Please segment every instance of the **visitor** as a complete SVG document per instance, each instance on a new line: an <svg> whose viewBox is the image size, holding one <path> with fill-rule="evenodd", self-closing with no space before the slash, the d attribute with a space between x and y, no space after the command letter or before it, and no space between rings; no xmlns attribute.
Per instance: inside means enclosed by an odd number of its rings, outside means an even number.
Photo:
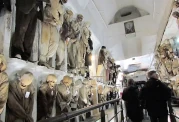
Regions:
<svg viewBox="0 0 179 122"><path fill-rule="evenodd" d="M145 85L141 90L140 97L143 102L144 104L145 102L145 107L147 110L151 120L151 122L168 122L168 117L167 102L171 97L171 90L163 83L158 79L158 75L156 71L150 71L149 73L148 71L148 76L149 80L148 81Z"/></svg>
<svg viewBox="0 0 179 122"><path fill-rule="evenodd" d="M140 105L139 96L139 92L138 88L135 84L133 79L129 79L128 82L128 87L124 89L122 96L122 98L125 102L126 109L127 113L127 115L132 122L142 122L143 117L143 113L141 108Z"/></svg>

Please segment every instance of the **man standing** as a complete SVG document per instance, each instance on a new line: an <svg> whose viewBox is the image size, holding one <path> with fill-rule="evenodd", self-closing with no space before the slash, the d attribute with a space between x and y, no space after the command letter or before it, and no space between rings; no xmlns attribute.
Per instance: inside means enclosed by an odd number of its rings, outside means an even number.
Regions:
<svg viewBox="0 0 179 122"><path fill-rule="evenodd" d="M122 96L122 98L125 102L126 109L127 113L127 115L132 122L142 122L143 116L142 110L140 106L139 96L139 92L138 88L135 84L133 79L129 79L128 82L128 87L124 89Z"/></svg>
<svg viewBox="0 0 179 122"><path fill-rule="evenodd" d="M149 80L148 81L145 85L141 90L141 92L140 97L143 102L144 100L145 106L146 108L150 117L151 121L152 122L168 122L168 117L167 102L171 97L171 90L164 84L158 79L158 75L156 71L150 71L149 73L148 71L148 76Z"/></svg>

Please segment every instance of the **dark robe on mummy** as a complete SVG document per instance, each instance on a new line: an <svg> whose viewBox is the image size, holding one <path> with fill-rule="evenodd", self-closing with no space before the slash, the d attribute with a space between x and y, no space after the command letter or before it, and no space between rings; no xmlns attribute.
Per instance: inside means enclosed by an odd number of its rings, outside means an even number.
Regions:
<svg viewBox="0 0 179 122"><path fill-rule="evenodd" d="M37 98L37 121L48 118L50 118L52 114L53 104L56 98L56 94L58 93L56 93L57 91L55 86L52 90L47 83L43 83L40 87Z"/></svg>
<svg viewBox="0 0 179 122"><path fill-rule="evenodd" d="M11 0L0 0L0 11L4 8L5 8L9 11L11 11Z"/></svg>
<svg viewBox="0 0 179 122"><path fill-rule="evenodd" d="M92 61L91 56L92 58L92 53L90 52L91 53L86 52L85 61L85 66L91 66L92 65ZM88 43L89 47L92 52L93 50L93 42L89 36ZM87 50L87 49L86 48L86 50Z"/></svg>
<svg viewBox="0 0 179 122"><path fill-rule="evenodd" d="M1 73L0 74L0 116L2 112L7 101L8 94L8 90L9 86L8 77L6 73L5 72Z"/></svg>
<svg viewBox="0 0 179 122"><path fill-rule="evenodd" d="M57 87L57 91L56 106L56 115L61 115L62 113L66 113L71 111L70 105L72 98L72 94L70 93L71 89L70 87L67 87L64 83L60 83Z"/></svg>
<svg viewBox="0 0 179 122"><path fill-rule="evenodd" d="M42 2L38 2L38 0L16 0L16 23L15 32L14 36L12 40L12 50L11 48L12 57L14 57L18 54L20 54L23 60L27 60L30 58L32 49L35 36L36 28L36 26L38 14L39 13L41 13L41 11L39 12L37 10L38 7L42 8ZM39 14L40 18L41 17L43 16Z"/></svg>
<svg viewBox="0 0 179 122"><path fill-rule="evenodd" d="M21 89L19 85L19 81L13 81L10 85L9 89L9 93L8 97L7 104L6 122L34 122L33 117L32 119L32 114L34 102L34 90L35 92L33 85L26 86L28 87L24 89Z"/></svg>
<svg viewBox="0 0 179 122"><path fill-rule="evenodd" d="M65 42L68 37L69 39L71 34L72 36L72 30L69 28L71 28L70 24L72 23L68 22L65 18L61 29L60 37L61 39L59 41L59 45L57 51L56 59L57 63L57 70L60 70L60 67L64 64L65 58Z"/></svg>

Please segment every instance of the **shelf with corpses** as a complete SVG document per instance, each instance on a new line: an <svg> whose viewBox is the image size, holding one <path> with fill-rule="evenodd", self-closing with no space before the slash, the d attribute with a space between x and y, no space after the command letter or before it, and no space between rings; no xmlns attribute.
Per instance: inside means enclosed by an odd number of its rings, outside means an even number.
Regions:
<svg viewBox="0 0 179 122"><path fill-rule="evenodd" d="M63 45L59 42L61 46L60 53L61 54L57 54L60 59L60 63L54 61L55 56L57 48L52 46L57 43L50 43L54 41L49 39L50 34L46 39L42 33L50 32L54 34L52 31L58 31L56 20L59 20L59 18L55 17L55 22L46 22L51 19L49 19L46 14L50 11L53 12L49 15L54 17L58 11L61 15L59 16L65 18L65 14L69 14L70 17L72 13L69 13L69 10L62 12L59 10L51 8L48 8L50 3L45 4L47 5L44 10L45 15L43 16L44 20L38 20L37 27L34 27L33 30L35 33L28 33L28 30L21 33L20 34L24 35L25 33L32 34L31 45L33 41L33 45L34 46L30 45L30 51L32 52L27 51L27 55L21 50L20 55L16 54L10 56L17 58L9 58L9 52L12 52L11 46L15 47L19 47L22 49L24 45L18 45L18 43L14 44L13 45L14 41L12 41L12 46L10 43L11 38L14 32L18 34L18 30L16 30L17 26L23 26L21 25L17 25L18 21L15 22L16 16L16 8L14 0L12 3L13 10L11 14L8 14L8 18L2 18L5 23L2 27L1 31L4 32L3 40L6 42L0 47L5 49L0 53L4 53L7 60L7 73L9 76L9 81L12 82L17 80L21 77L23 73L27 71L33 73L34 79L32 83L35 89L30 92L34 92L34 102L32 110L32 117L36 122L37 118L37 108L38 104L36 98L37 98L37 94L39 90L46 83L46 78L49 74L53 74L57 76L57 80L56 84L61 84L61 80L62 80L64 76L69 75L67 76L73 77L74 81L81 79L83 80L85 78L79 75L83 74L88 71L88 69L91 62L89 60L90 55L93 49L92 42L90 38L91 34L89 27L89 23L84 21L84 24L80 30L82 30L79 37L80 41L84 42L76 46L81 46L84 48L80 52L76 54L80 58L74 62L79 63L77 68L74 69L81 72L81 73L75 75L73 74L69 74L65 68L62 72L60 65L66 65L67 67L67 57L66 53L70 50L68 50L69 43L73 42L75 38L74 35L70 35L71 31L74 32L78 25L73 24L71 25L67 25L70 32L68 32L64 40ZM92 88L88 83L88 89L91 89L93 93L89 90L89 98L92 93L93 103L97 105L97 84L96 82ZM55 106L54 106L50 117L57 115L55 111ZM1 119L5 120L6 109L4 109ZM41 55L45 55L45 58L40 58L39 54ZM44 27L44 23L48 23L48 27ZM65 63L63 64L61 59L65 58ZM66 40L70 40L66 46L64 42L67 43ZM63 34L64 30L60 30L59 32ZM42 59L41 62L38 62L38 59ZM40 42L45 42L45 46ZM49 58L52 58L52 62L50 62ZM74 55L73 52L70 52L71 55ZM78 85L74 85L74 87L79 87ZM88 53L89 57L85 58ZM50 30L46 28L54 28ZM74 51L78 51L80 47ZM64 51L64 48L67 48L67 50ZM83 61L86 59L84 58L88 59L87 61ZM32 8L35 9L35 13L37 8ZM53 4L55 6L59 4ZM64 8L61 5L60 8ZM86 64L85 66L85 62L89 62ZM79 102L76 99L75 102ZM88 93L83 92L87 95ZM71 24L71 19L69 23ZM55 70L55 68L58 69L59 70ZM33 19L33 16L30 17ZM60 68L55 67L59 66ZM91 98L88 100L91 101ZM24 23L27 25L28 23ZM58 35L57 33L54 35ZM73 95L75 96L75 92ZM63 0L61 1L67 1ZM82 17L82 15L79 16ZM10 18L10 22L9 19L7 19ZM33 27L34 26L28 26ZM25 8L20 8L23 9ZM59 39L60 41L60 36ZM22 41L25 39L21 40ZM27 42L22 42L25 43Z"/></svg>

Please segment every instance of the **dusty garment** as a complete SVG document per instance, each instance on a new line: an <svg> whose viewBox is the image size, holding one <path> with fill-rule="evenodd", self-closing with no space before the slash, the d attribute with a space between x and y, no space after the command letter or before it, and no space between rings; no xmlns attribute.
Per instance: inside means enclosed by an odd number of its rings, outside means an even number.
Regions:
<svg viewBox="0 0 179 122"><path fill-rule="evenodd" d="M0 10L1 12L2 8L6 8L8 11L11 11L11 0L0 0Z"/></svg>
<svg viewBox="0 0 179 122"><path fill-rule="evenodd" d="M24 122L34 122L33 117L32 119L32 115L34 100L34 94L35 90L33 86L34 85L29 85L26 89L22 90L19 85L19 81L13 81L10 85L8 98L7 103L7 105L6 122Z"/></svg>
<svg viewBox="0 0 179 122"><path fill-rule="evenodd" d="M46 63L49 59L50 58L54 56L57 50L59 41L59 35L58 31L56 27L50 24L43 22L42 25L42 31L41 36L42 36L41 40L40 51L40 62L44 62Z"/></svg>
<svg viewBox="0 0 179 122"><path fill-rule="evenodd" d="M178 58L173 58L172 65L172 70L174 75L178 75L179 73L179 62Z"/></svg>
<svg viewBox="0 0 179 122"><path fill-rule="evenodd" d="M90 102L89 95L88 97L89 87L88 89L86 85L83 85L79 90L79 96L78 103L79 109L81 109L89 106L90 104L91 106ZM83 121L86 117L86 114L82 114L80 118L80 121L82 119Z"/></svg>
<svg viewBox="0 0 179 122"><path fill-rule="evenodd" d="M71 42L68 43L67 50L68 58L67 56L68 66L71 68L75 68L76 67L75 58L73 52L73 45L74 47L73 42L69 41Z"/></svg>
<svg viewBox="0 0 179 122"><path fill-rule="evenodd" d="M0 73L0 116L2 112L3 112L5 104L6 104L8 96L9 85L8 78L7 74L5 72L1 72L3 73Z"/></svg>
<svg viewBox="0 0 179 122"><path fill-rule="evenodd" d="M56 89L56 85L52 90L47 83L43 83L40 88L38 93L37 100L37 119L38 121L43 119L50 118L52 114L53 104L56 98L57 91Z"/></svg>
<svg viewBox="0 0 179 122"><path fill-rule="evenodd" d="M98 65L97 68L97 76L104 76L104 69L105 69L103 65Z"/></svg>
<svg viewBox="0 0 179 122"><path fill-rule="evenodd" d="M103 49L101 49L99 53L98 61L98 65L100 65L104 64L105 60L105 54Z"/></svg>
<svg viewBox="0 0 179 122"><path fill-rule="evenodd" d="M74 68L79 67L78 62L80 59L80 55L77 54L79 54L79 50L80 46L79 41L73 42L74 41L70 41L68 44L68 49L67 47L68 55L68 63L69 67L73 69Z"/></svg>
<svg viewBox="0 0 179 122"><path fill-rule="evenodd" d="M79 90L79 101L78 99L79 108L83 108L88 106L90 104L89 101L88 94L89 88L88 90L87 86L83 85Z"/></svg>
<svg viewBox="0 0 179 122"><path fill-rule="evenodd" d="M77 66L78 62L80 59L80 54L79 50L80 46L79 41L79 37L81 30L81 23L79 23L76 21L72 21L70 25L70 29L71 33L69 37L70 37L71 40L70 41L68 45L68 49L67 47L68 53L68 64L70 68L75 68L80 66Z"/></svg>
<svg viewBox="0 0 179 122"><path fill-rule="evenodd" d="M70 37L70 23L65 21L64 22L62 26L62 30L61 28L62 32L60 35L59 45L57 50L56 61L57 61L56 64L58 69L60 69L61 65L64 63L65 57L65 42L68 37Z"/></svg>
<svg viewBox="0 0 179 122"><path fill-rule="evenodd" d="M59 42L57 50L56 61L57 70L58 68L60 71L61 66L65 63L65 47L66 47L65 43L66 45L65 41L64 41L60 39Z"/></svg>
<svg viewBox="0 0 179 122"><path fill-rule="evenodd" d="M57 91L56 106L56 115L59 115L63 113L66 113L71 111L70 104L70 103L72 99L72 95L70 91L71 91L69 86L68 88L65 84L61 83L57 86Z"/></svg>
<svg viewBox="0 0 179 122"><path fill-rule="evenodd" d="M64 6L59 3L59 0L50 0L50 3L46 5L44 12L44 22L48 23L54 26L62 26L63 22L63 13L64 15L63 7Z"/></svg>
<svg viewBox="0 0 179 122"><path fill-rule="evenodd" d="M80 68L84 67L85 62L86 48L86 44L81 40L79 40L76 44L78 43L80 45L76 45L80 48L77 48L77 58L78 56L77 61L77 67Z"/></svg>
<svg viewBox="0 0 179 122"><path fill-rule="evenodd" d="M78 54L80 58L78 59L79 67L84 67L85 63L85 59L86 53L90 52L90 48L88 43L88 39L90 36L90 32L88 28L88 25L85 25L82 29L81 33L81 37L79 41L80 45L79 52Z"/></svg>
<svg viewBox="0 0 179 122"><path fill-rule="evenodd" d="M85 61L85 66L91 66L92 64L92 53L90 52L86 52ZM89 48L92 52L93 50L93 43L91 39L92 38L88 38L88 42ZM87 48L86 49L87 51Z"/></svg>
<svg viewBox="0 0 179 122"><path fill-rule="evenodd" d="M22 2L18 3L18 0L17 1L16 8L17 6L16 13L16 21L15 34L12 40L12 50L11 48L12 57L14 57L18 54L20 54L23 60L28 60L30 58L32 49L33 43L35 36L36 29L37 17L37 11L36 0L31 0L35 2L33 3L31 3L29 0L19 0ZM26 6L30 7L27 11L25 7L20 6L18 5L25 2L30 3L32 4L30 4ZM22 4L25 6L27 5ZM32 6L29 5L33 4L32 5Z"/></svg>
<svg viewBox="0 0 179 122"><path fill-rule="evenodd" d="M168 73L172 75L173 74L172 69L172 61L168 59L167 58L165 62L165 66L166 68Z"/></svg>

